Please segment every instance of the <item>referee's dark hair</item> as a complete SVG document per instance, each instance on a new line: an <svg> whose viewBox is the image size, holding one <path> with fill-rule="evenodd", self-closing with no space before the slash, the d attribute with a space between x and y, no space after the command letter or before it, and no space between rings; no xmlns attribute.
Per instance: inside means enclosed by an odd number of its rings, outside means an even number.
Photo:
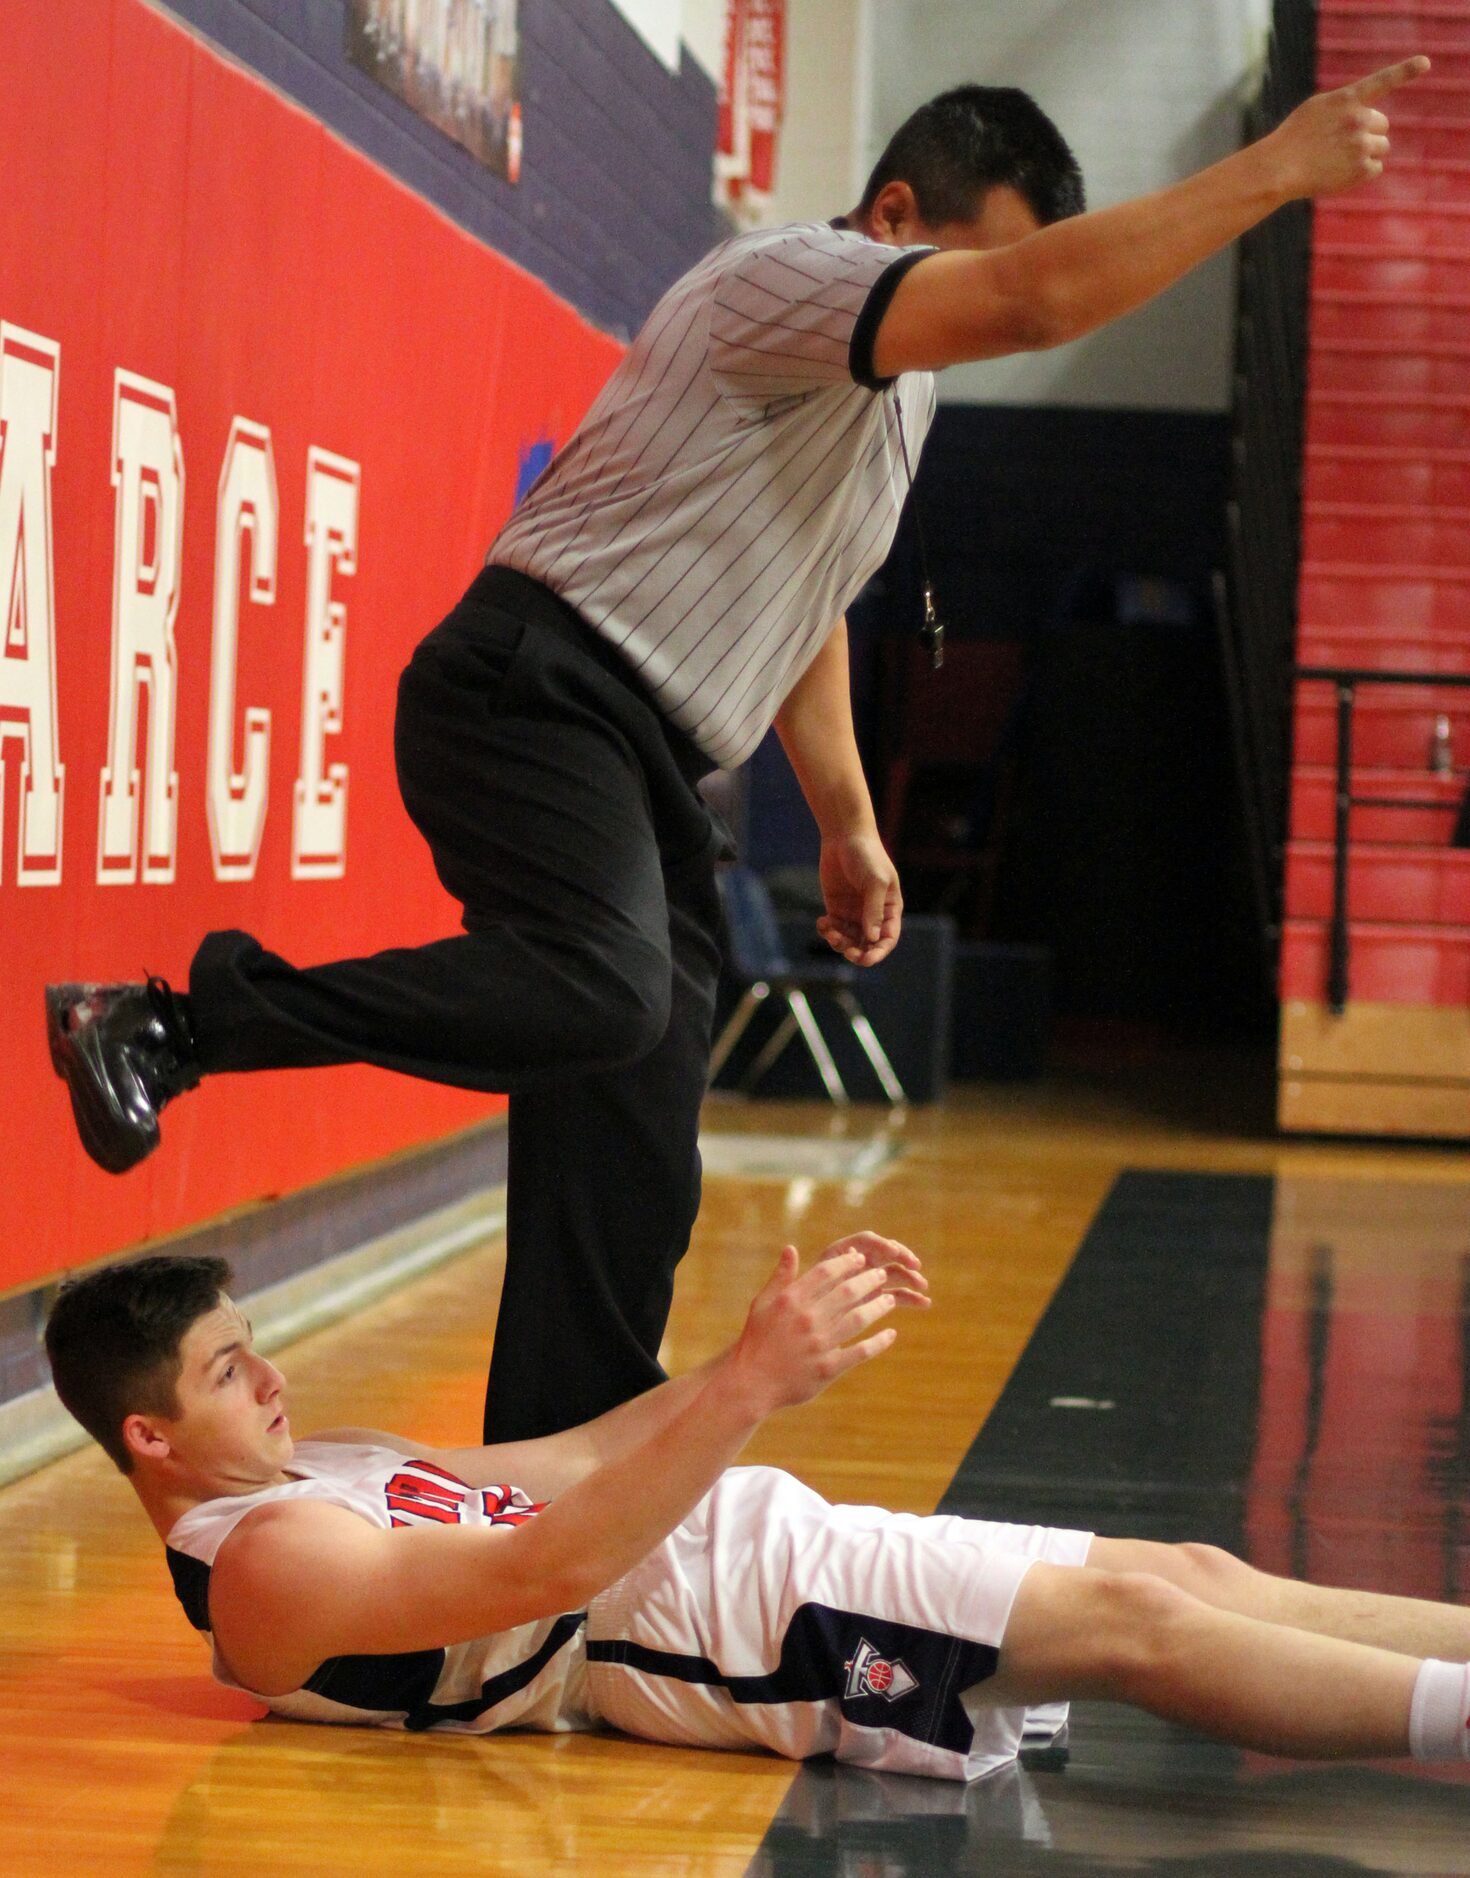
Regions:
<svg viewBox="0 0 1470 1878"><path fill-rule="evenodd" d="M176 1387L181 1368L180 1345L191 1324L215 1309L231 1280L231 1268L223 1258L151 1254L103 1267L62 1285L47 1320L45 1340L55 1388L64 1406L126 1475L133 1471L133 1461L122 1437L122 1423L133 1412L176 1418L179 1411Z"/></svg>
<svg viewBox="0 0 1470 1878"><path fill-rule="evenodd" d="M917 109L895 132L869 178L858 213L870 211L880 191L891 181L904 181L912 188L919 214L931 229L974 218L986 190L1003 183L1018 191L1043 226L1084 212L1085 192L1080 165L1055 124L1026 93L1016 88L971 85L948 90Z"/></svg>

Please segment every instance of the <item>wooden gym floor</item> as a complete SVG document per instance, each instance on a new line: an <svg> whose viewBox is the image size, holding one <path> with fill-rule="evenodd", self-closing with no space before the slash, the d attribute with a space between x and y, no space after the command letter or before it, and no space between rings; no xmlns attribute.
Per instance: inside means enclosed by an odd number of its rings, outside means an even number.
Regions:
<svg viewBox="0 0 1470 1878"><path fill-rule="evenodd" d="M680 1280L666 1356L675 1371L700 1361L732 1336L783 1238L812 1249L861 1224L905 1237L926 1255L937 1302L886 1358L765 1429L747 1457L791 1467L828 1495L921 1511L947 1506L1153 1535L1225 1537L1271 1568L1463 1597L1461 1523L1470 1495L1465 1329L1470 1310L1470 1169L1463 1151L1278 1142L1253 1117L1270 1101L1269 1076L1238 1082L1228 1064L1200 1062L1060 1075L1041 1087L972 1089L894 1124L882 1111L712 1102L705 1209ZM481 1872L768 1878L797 1873L1470 1872L1470 1796L1451 1778L1403 1768L1300 1770L1211 1747L1115 1709L1079 1709L1068 1749L968 1789L585 1736L442 1738L252 1723L255 1706L216 1687L170 1590L157 1543L121 1478L89 1451L0 1492L0 1869L12 1874ZM501 1265L490 1246L283 1354L298 1428L360 1421L451 1444L474 1433Z"/></svg>

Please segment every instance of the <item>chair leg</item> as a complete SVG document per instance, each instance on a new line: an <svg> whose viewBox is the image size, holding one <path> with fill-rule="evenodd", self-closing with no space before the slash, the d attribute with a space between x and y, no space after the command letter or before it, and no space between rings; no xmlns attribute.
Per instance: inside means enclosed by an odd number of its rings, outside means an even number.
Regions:
<svg viewBox="0 0 1470 1878"><path fill-rule="evenodd" d="M790 1013L799 1028L831 1101L838 1106L848 1106L849 1098L830 1051L817 1023L805 993L798 989L790 989L786 993Z"/></svg>
<svg viewBox="0 0 1470 1878"><path fill-rule="evenodd" d="M743 1092L752 1093L761 1080L783 1051L796 1031L796 1019L788 1008L775 1030L749 1066L739 1085Z"/></svg>
<svg viewBox="0 0 1470 1878"><path fill-rule="evenodd" d="M870 1022L856 997L851 991L844 989L836 994L838 1003L843 1010L856 1037L871 1065L890 1104L895 1107L907 1105L906 1094Z"/></svg>
<svg viewBox="0 0 1470 1878"><path fill-rule="evenodd" d="M761 980L749 987L723 1029L711 1053L707 1082L711 1087L749 1024L756 1010L769 994L770 986Z"/></svg>

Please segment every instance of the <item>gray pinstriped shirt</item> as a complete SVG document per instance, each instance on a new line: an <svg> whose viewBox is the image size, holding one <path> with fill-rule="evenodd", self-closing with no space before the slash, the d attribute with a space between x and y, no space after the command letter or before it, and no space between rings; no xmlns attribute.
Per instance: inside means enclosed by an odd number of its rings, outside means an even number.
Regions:
<svg viewBox="0 0 1470 1878"><path fill-rule="evenodd" d="M738 236L713 251L664 296L581 424L491 546L488 561L518 570L552 588L623 654L669 717L721 766L732 767L749 757L837 619L886 557L907 489L894 408L899 397L912 461L927 434L936 404L930 374L876 379L871 354L879 321L902 275L929 248L896 249L824 224L802 224Z"/></svg>

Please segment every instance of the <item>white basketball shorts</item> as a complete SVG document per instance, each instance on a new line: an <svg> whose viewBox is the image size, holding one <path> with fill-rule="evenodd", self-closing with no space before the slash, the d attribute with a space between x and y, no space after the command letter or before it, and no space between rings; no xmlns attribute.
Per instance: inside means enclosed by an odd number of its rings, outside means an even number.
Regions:
<svg viewBox="0 0 1470 1878"><path fill-rule="evenodd" d="M716 1748L765 1748L795 1759L829 1753L868 1768L969 1780L1012 1762L1028 1728L1050 1737L1066 1719L1061 1704L1033 1710L993 1706L984 1700L1019 1584L1034 1562L1084 1565L1093 1535L1079 1531L896 1513L873 1507L832 1505L791 1476L773 1468L729 1469L690 1517L633 1571L592 1601L586 1634L590 1701L596 1720L645 1739Z"/></svg>

